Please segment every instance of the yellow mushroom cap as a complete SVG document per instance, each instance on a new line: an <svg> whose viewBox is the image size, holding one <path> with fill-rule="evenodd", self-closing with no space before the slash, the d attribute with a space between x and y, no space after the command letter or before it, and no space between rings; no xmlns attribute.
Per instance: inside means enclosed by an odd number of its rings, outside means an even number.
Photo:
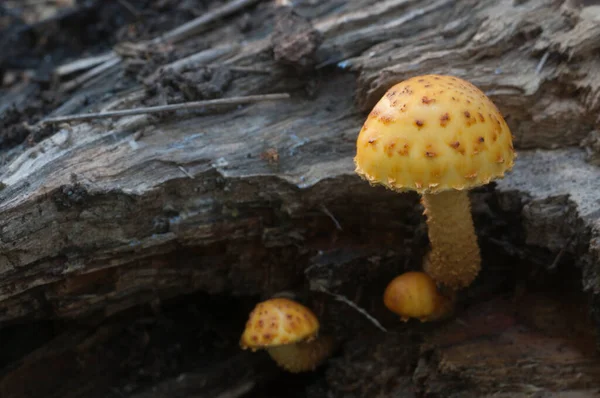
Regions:
<svg viewBox="0 0 600 398"><path fill-rule="evenodd" d="M244 349L250 348L254 350L264 348L310 340L315 338L319 329L319 323L317 318L313 312L306 307L292 300L284 298L273 298L260 303L254 308L250 315L240 341L240 346Z"/></svg>
<svg viewBox="0 0 600 398"><path fill-rule="evenodd" d="M403 274L393 279L388 285L384 293L384 305L391 311L401 316L402 320L407 320L410 318L416 318L423 321L437 318L438 314L445 309L444 305L446 300L438 291L435 283L429 275L423 272L410 271Z"/></svg>
<svg viewBox="0 0 600 398"><path fill-rule="evenodd" d="M483 92L470 83L457 77L440 75L424 75L411 78L391 87L375 106L362 127L356 143L357 154L355 158L356 172L372 184L380 184L396 191L414 190L420 193L432 193L453 189L461 190L487 184L491 179L503 177L505 172L512 168L516 155L513 148L512 135L504 119L495 105Z"/></svg>

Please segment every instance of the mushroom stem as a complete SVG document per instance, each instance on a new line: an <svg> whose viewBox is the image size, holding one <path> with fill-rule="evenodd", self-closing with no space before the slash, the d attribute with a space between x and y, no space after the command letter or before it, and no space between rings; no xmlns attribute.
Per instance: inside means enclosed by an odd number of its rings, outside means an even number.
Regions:
<svg viewBox="0 0 600 398"><path fill-rule="evenodd" d="M334 347L334 341L332 337L328 336L320 336L313 340L289 344L270 347L266 348L267 352L278 365L290 372L295 373L308 371L312 371L327 359L332 352Z"/></svg>
<svg viewBox="0 0 600 398"><path fill-rule="evenodd" d="M433 194L423 194L422 203L425 208L431 249L425 260L423 268L436 282L451 289L456 290L470 285L478 274L481 266L481 257L470 208L470 201L466 190L458 191L451 190Z"/></svg>
<svg viewBox="0 0 600 398"><path fill-rule="evenodd" d="M456 296L453 291L447 293L447 295L440 294L438 300L437 305L433 313L426 318L420 321L440 321L445 320L451 317L454 313L456 301Z"/></svg>

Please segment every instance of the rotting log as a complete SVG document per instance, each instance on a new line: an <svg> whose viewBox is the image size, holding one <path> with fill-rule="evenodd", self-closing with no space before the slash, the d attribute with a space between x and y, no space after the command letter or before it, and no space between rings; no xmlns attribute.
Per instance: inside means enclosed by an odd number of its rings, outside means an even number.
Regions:
<svg viewBox="0 0 600 398"><path fill-rule="evenodd" d="M196 291L265 297L285 289L313 297L320 314L330 313L331 326L346 338L373 326L341 303L307 292L319 285L346 296L392 326L395 320L381 306L380 293L389 279L406 268L419 266L427 241L417 195L399 195L366 185L353 173L354 140L370 107L389 86L403 78L422 73L448 73L463 77L485 90L505 116L514 136L519 157L514 170L502 181L472 193L474 217L483 248L484 271L467 296L476 299L502 291L516 279L568 269L574 275L567 288L586 291L600 323L600 171L592 162L598 151L596 140L600 109L600 6L574 1L389 0L385 1L334 1L294 8L314 27L298 22L300 28L265 37L261 29L232 33L224 23L211 26L202 32L201 45L194 36L177 43L170 62L164 57L145 61L145 50L160 51L160 47L119 44L108 66L92 79L73 86L66 77L54 87L68 93L61 105L47 116L228 96L290 92L292 99L236 107L92 121L54 126L28 126L48 137L30 146L22 145L7 150L0 172L0 321L4 326L39 319L103 319L137 305ZM288 19L291 10L264 3L247 12L258 20ZM290 67L285 48L306 50L308 59L295 60L301 68ZM20 107L33 96L29 82L11 98ZM271 73L242 72L233 67L250 67ZM204 64L223 65L221 70L205 72Z"/></svg>
<svg viewBox="0 0 600 398"><path fill-rule="evenodd" d="M580 9L532 0L519 5L479 2L475 8L467 1L420 4L404 1L389 1L372 8L353 3L346 17L340 11L314 20L312 24L323 32L322 56L331 61L335 54L361 72L355 85L355 75L328 69L313 96L252 105L217 114L177 114L163 119L143 116L62 126L49 138L13 157L2 169L2 245L0 295L4 321L30 316L81 314L112 302L125 302L144 290L165 291L184 283L191 289L256 293L264 291L264 283L233 280L251 272L232 272L243 247L230 249L234 260L222 265L221 278L207 277L216 267L198 265L185 277L178 271L171 282L161 274L169 261L159 259L176 248L228 245L237 239L262 241L261 247L295 248L294 241L304 241L306 232L274 221L275 229L268 227L267 215L298 220L305 217L328 218L318 205L345 204L350 199L367 202L376 196L415 204L413 195L396 196L363 186L353 174L352 156L355 136L366 110L378 95L393 82L414 73L451 72L471 80L486 90L506 115L515 136L521 159L515 170L497 189L500 193L517 190L523 201L569 195L580 224L573 227L573 234L595 226L595 167L585 165L583 152L573 147L592 130L598 110L597 59L579 47L575 37L565 38L581 24L588 24L599 8L592 6ZM268 76L252 74L240 77L228 92L246 94L280 82L281 92L295 85L276 72ZM219 62L268 56L269 51L251 43ZM79 294L96 279L103 281L104 293ZM550 55L542 67L534 54L546 42ZM372 26L371 19L385 16L389 22L382 38L380 25ZM559 57L562 42L570 43L567 60ZM594 292L600 288L590 277L585 285ZM560 151L528 151L532 148L561 147ZM579 72L577 80L568 74L572 62ZM554 104L574 113L562 113L543 104ZM427 35L439 37L424 49ZM265 156L269 149L276 151L276 161ZM554 251L567 236L547 247ZM588 252L595 260L597 247L593 244ZM104 103L93 103L94 109L105 109ZM595 266L588 266L588 274L595 275ZM595 242L595 230L586 243ZM529 65L510 64L512 59ZM560 171L572 175L561 179Z"/></svg>

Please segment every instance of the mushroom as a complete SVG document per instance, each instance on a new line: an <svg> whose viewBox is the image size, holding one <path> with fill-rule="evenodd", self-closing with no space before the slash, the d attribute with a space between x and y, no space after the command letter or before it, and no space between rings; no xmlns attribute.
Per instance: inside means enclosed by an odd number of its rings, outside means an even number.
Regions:
<svg viewBox="0 0 600 398"><path fill-rule="evenodd" d="M440 75L424 75L411 78L391 87L373 108L358 135L355 156L356 173L373 185L382 185L397 192L415 191L420 194L426 215L431 249L424 260L424 269L440 284L454 290L469 286L479 273L481 265L480 251L475 233L467 190L489 183L492 179L501 178L512 168L516 157L509 128L496 106L484 93L470 83L457 77Z"/></svg>
<svg viewBox="0 0 600 398"><path fill-rule="evenodd" d="M240 341L241 348L254 350L265 349L275 362L283 368L293 373L315 370L333 351L334 343L331 337L318 335L320 325L318 319L310 309L292 300L285 298L272 298L258 304L251 312Z"/></svg>
<svg viewBox="0 0 600 398"><path fill-rule="evenodd" d="M446 297L439 293L436 284L430 276L423 272L410 271L403 274L393 279L388 285L384 293L384 305L391 311L401 316L401 320L405 322L412 318L416 318L423 322L428 321L436 321L444 319L448 317L453 313L454 303L454 297Z"/></svg>

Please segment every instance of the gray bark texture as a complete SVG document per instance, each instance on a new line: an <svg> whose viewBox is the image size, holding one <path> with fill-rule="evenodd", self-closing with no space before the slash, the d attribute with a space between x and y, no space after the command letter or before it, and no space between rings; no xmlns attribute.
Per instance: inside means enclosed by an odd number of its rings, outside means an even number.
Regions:
<svg viewBox="0 0 600 398"><path fill-rule="evenodd" d="M0 381L0 397L42 396L23 389L20 381L50 367L45 396L84 397L107 380L84 376L107 372L100 364L81 366L81 355L89 358L122 330L133 309L193 294L234 297L251 304L280 292L292 292L313 307L327 329L341 340L340 351L326 365L318 381L302 379L308 396L371 397L595 396L600 388L600 360L594 356L600 316L600 6L592 2L537 0L421 0L303 1L288 8L271 1L253 2L185 37L116 45L93 77L77 83L71 75L58 76L52 84L66 99L45 117L158 105L189 100L289 92L290 99L155 114L27 126L34 132L51 130L42 140L4 150L0 180L0 328L50 320L85 324L85 330L69 331L11 364ZM461 294L457 317L443 324L402 323L385 309L381 298L387 282L406 269L418 269L429 242L418 196L371 187L354 174L355 139L369 111L390 86L410 76L429 73L450 74L470 80L494 101L510 125L518 155L515 167L504 179L471 192L473 213L483 255L483 270L475 284ZM98 395L146 398L186 396L236 397L248 395L259 384L280 376L268 360L232 349L212 367L196 367L182 384L177 374L142 392ZM28 82L0 100L0 111L33 100ZM68 362L86 382L65 391L56 385L70 373L51 364ZM334 294L358 305L385 326L387 334ZM233 363L250 369L232 384L230 372ZM227 333L241 333L244 316ZM248 19L258 21L252 29L238 28Z"/></svg>

